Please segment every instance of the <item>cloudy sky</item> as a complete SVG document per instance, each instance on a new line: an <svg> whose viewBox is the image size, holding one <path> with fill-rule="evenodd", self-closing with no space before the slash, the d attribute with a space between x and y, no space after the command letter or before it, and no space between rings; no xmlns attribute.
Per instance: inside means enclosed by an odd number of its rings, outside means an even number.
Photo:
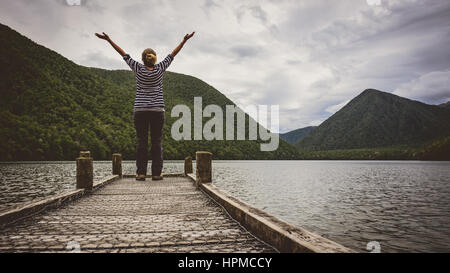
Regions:
<svg viewBox="0 0 450 273"><path fill-rule="evenodd" d="M127 69L126 65L111 47L94 36L94 32L106 32L129 54L138 60L143 49L150 47L156 50L160 59L170 52L181 40L185 33L195 30L196 34L177 57L168 70L195 76L215 87L239 105L257 104L280 105L280 132L321 123L352 98L367 88L374 88L432 104L439 104L450 100L450 0L275 0L271 1L209 0L170 1L166 0L81 0L81 6L74 5L80 0L0 0L0 21L41 44L54 50L81 65L112 69Z"/></svg>

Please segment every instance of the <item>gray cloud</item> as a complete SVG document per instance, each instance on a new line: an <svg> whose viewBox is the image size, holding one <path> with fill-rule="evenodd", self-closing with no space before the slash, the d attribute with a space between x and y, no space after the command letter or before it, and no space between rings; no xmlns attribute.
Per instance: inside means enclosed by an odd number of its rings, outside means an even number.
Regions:
<svg viewBox="0 0 450 273"><path fill-rule="evenodd" d="M394 93L398 95L403 96L433 104L439 104L443 102L450 101L450 70L445 71L439 71L428 73L401 85L396 89Z"/></svg>
<svg viewBox="0 0 450 273"><path fill-rule="evenodd" d="M351 0L341 1L319 0L302 1L292 0L263 1L213 0L174 1L156 0L151 1L137 0L128 1L112 0L82 0L82 6L69 7L64 0L49 0L43 1L17 0L13 1L2 1L0 12L2 23L6 24L35 41L52 49L82 65L113 69L127 67L114 50L107 44L93 36L94 32L106 31L128 53L137 58L145 47L153 47L159 55L166 55L178 44L185 33L195 30L197 35L186 46L173 63L170 70L198 77L215 87L241 106L248 104L280 104L281 131L320 123L353 97L367 88L376 88L428 103L441 103L449 100L450 38L450 2L446 0L382 0L380 6L369 6L366 0Z"/></svg>
<svg viewBox="0 0 450 273"><path fill-rule="evenodd" d="M230 49L233 54L237 55L237 57L242 58L250 57L249 58L255 57L260 54L258 53L262 50L261 49L253 46L239 45L235 46L232 46Z"/></svg>
<svg viewBox="0 0 450 273"><path fill-rule="evenodd" d="M245 5L240 5L237 9L236 14L238 21L241 21L244 15L247 13L261 21L262 24L267 24L268 22L267 13L259 6L254 6L243 4Z"/></svg>
<svg viewBox="0 0 450 273"><path fill-rule="evenodd" d="M123 61L118 58L113 58L109 57L106 55L101 51L95 51L97 52L92 52L85 55L81 58L81 62L86 66L91 67L100 67L104 68L113 67L123 67L123 69L127 69L128 67Z"/></svg>

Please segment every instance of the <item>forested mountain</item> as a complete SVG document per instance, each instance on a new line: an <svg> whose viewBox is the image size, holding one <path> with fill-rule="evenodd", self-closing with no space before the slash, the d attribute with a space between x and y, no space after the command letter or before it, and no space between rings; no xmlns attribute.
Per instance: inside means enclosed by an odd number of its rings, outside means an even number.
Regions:
<svg viewBox="0 0 450 273"><path fill-rule="evenodd" d="M368 89L363 92L352 100L348 104L295 144L302 151L318 151L344 149L359 149L401 146L418 147L427 143L450 136L450 110L439 106L430 105L400 97L389 93Z"/></svg>
<svg viewBox="0 0 450 273"><path fill-rule="evenodd" d="M309 133L314 129L317 127L315 126L308 126L310 127L306 127L290 131L286 133L280 134L280 138L291 144L295 144L298 141L303 137Z"/></svg>
<svg viewBox="0 0 450 273"><path fill-rule="evenodd" d="M135 159L135 131L132 119L133 103L135 95L135 82L133 72L125 70L113 71L80 66L53 51L35 43L6 26L0 24L0 151L0 160L73 160L80 150L90 150L95 159L110 159L112 153L121 152L125 159ZM198 150L212 151L215 159L289 159L297 157L297 151L281 139L279 149L273 152L261 152L258 141L176 141L171 138L170 132L172 123L177 119L170 117L172 107L177 104L185 104L192 109L195 96L202 96L203 105L216 104L225 109L225 105L235 104L214 88L199 79L186 75L171 72L167 72L164 77L164 93L166 104L166 124L164 128L163 148L165 159L180 159L193 154Z"/></svg>

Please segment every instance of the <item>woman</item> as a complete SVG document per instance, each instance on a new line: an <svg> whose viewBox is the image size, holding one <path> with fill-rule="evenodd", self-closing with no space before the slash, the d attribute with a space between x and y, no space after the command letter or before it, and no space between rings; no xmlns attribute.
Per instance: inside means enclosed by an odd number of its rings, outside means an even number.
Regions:
<svg viewBox="0 0 450 273"><path fill-rule="evenodd" d="M195 32L185 35L183 40L161 63L156 63L157 59L156 52L150 48L143 50L142 57L143 64L137 62L133 59L111 40L109 36L103 32L103 35L96 33L95 35L99 38L108 41L111 45L124 59L136 75L136 98L134 104L134 124L137 136L137 145L136 164L137 168L136 175L136 179L144 181L147 173L148 157L148 131L150 127L151 137L152 171L152 180L162 180L163 155L162 154L162 134L165 115L162 82L163 75L165 71L186 42L193 36Z"/></svg>

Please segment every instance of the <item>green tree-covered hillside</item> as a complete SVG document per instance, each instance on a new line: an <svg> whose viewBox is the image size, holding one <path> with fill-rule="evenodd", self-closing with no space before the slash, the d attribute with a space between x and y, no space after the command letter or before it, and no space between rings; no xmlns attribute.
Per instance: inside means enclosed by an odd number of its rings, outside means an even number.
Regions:
<svg viewBox="0 0 450 273"><path fill-rule="evenodd" d="M302 138L308 134L317 127L315 126L310 126L306 127L294 130L281 134L280 133L280 138L291 144L295 144L297 142Z"/></svg>
<svg viewBox="0 0 450 273"><path fill-rule="evenodd" d="M295 145L302 151L317 151L373 148L406 146L411 147L419 147L427 144L432 141L450 136L450 109L426 104L376 90L368 89L363 92L307 135L298 141Z"/></svg>

